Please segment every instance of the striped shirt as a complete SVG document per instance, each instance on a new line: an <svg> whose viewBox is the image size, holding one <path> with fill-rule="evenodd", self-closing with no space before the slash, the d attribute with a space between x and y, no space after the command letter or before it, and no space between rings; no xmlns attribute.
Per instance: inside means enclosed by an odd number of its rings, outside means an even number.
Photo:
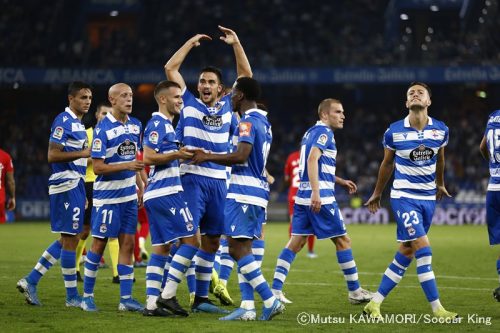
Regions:
<svg viewBox="0 0 500 333"><path fill-rule="evenodd" d="M104 119L97 125L94 131L91 153L92 159L103 159L105 164L117 164L130 162L136 159L136 154L138 150L142 149L140 139L142 128L140 121L130 116L124 124L115 119L112 113L108 113ZM99 207L105 204L112 204L121 203L137 199L136 186L136 171L124 170L115 173L104 175L98 175L94 183L93 200L93 206Z"/></svg>
<svg viewBox="0 0 500 333"><path fill-rule="evenodd" d="M488 186L487 191L500 191L500 109L490 114L487 124L485 132L485 136L487 140L487 146L489 154L489 167L490 177Z"/></svg>
<svg viewBox="0 0 500 333"><path fill-rule="evenodd" d="M197 98L186 89L183 94L184 107L181 112L179 121L176 130L177 139L185 146L193 149L200 148L215 154L225 154L228 152L230 139L236 129L238 122L236 117L233 113L229 94L225 96L212 107L207 107L201 100ZM205 162L198 165L192 165L187 163L181 164L180 169L180 174L190 173L220 179L226 179L226 167L212 162Z"/></svg>
<svg viewBox="0 0 500 333"><path fill-rule="evenodd" d="M312 190L309 178L307 160L313 147L320 149L322 154L318 161L318 176L320 197L322 205L335 202L335 178L337 150L333 132L330 127L321 121L318 121L314 126L307 130L302 139L301 145L299 167L299 175L300 179L299 188L296 196L295 203L299 205L311 205L311 200Z"/></svg>
<svg viewBox="0 0 500 333"><path fill-rule="evenodd" d="M80 151L88 147L88 143L84 125L81 122L69 107L66 107L65 111L59 114L55 119L51 127L50 141L64 146L62 151L69 152ZM77 187L80 179L84 179L87 162L87 158L82 158L69 162L51 163L52 173L49 179L49 194L54 194L67 191Z"/></svg>
<svg viewBox="0 0 500 333"><path fill-rule="evenodd" d="M272 140L272 135L271 126L267 118L267 112L257 109L249 109L242 118L239 125L238 143L244 142L252 145L252 149L247 161L243 164L239 165L233 165L227 197L241 203L251 204L266 208L269 197L269 185L267 181L265 168Z"/></svg>
<svg viewBox="0 0 500 333"><path fill-rule="evenodd" d="M152 165L149 174L148 184L144 196L144 201L162 196L168 195L183 191L180 179L179 166L178 160L173 160L165 164L159 165ZM154 112L151 119L147 124L144 133L144 145L154 150L158 153L164 154L173 152L178 150L178 142L175 136L175 132L171 122L166 116L159 112Z"/></svg>
<svg viewBox="0 0 500 333"><path fill-rule="evenodd" d="M383 145L384 147L395 151L395 170L394 179L391 191L391 198L399 198L403 197L420 200L435 200L436 196L436 164L439 149L447 145L449 133L448 127L441 121L428 117L428 123L422 131L418 131L410 126L409 115L405 119L392 123L384 134Z"/></svg>

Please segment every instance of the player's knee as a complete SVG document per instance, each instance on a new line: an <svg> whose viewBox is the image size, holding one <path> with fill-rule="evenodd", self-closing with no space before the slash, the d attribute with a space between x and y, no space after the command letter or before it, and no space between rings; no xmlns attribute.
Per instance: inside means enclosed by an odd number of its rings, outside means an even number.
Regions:
<svg viewBox="0 0 500 333"><path fill-rule="evenodd" d="M346 250L351 248L351 240L349 236L347 235L342 235L344 236L337 237L333 239L333 241L335 244L338 251Z"/></svg>
<svg viewBox="0 0 500 333"><path fill-rule="evenodd" d="M305 236L299 236L293 235L295 236L292 236L287 246L287 248L296 253L300 252L301 250L305 245L307 241L307 237Z"/></svg>

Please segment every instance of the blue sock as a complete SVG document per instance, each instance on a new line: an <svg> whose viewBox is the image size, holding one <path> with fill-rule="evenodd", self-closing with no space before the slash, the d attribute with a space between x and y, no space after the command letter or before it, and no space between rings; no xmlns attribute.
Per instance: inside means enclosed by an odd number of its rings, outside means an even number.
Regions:
<svg viewBox="0 0 500 333"><path fill-rule="evenodd" d="M98 268L102 255L97 254L90 251L88 251L86 256L86 260L84 266L85 267L84 274L84 297L93 296L95 284Z"/></svg>
<svg viewBox="0 0 500 333"><path fill-rule="evenodd" d="M270 307L275 299L272 293L270 288L262 274L261 270L258 265L255 261L253 255L248 255L238 260L238 266L241 273L249 283L252 287L260 296L264 302L266 307Z"/></svg>
<svg viewBox="0 0 500 333"><path fill-rule="evenodd" d="M199 249L196 255L198 257L195 264L196 284L196 296L199 297L208 298L209 288L215 256L215 254L208 253L201 249Z"/></svg>
<svg viewBox="0 0 500 333"><path fill-rule="evenodd" d="M347 283L348 291L354 291L360 288L358 277L356 264L353 257L352 250L347 248L346 250L338 251L336 252L337 256L338 263L344 274L344 277Z"/></svg>
<svg viewBox="0 0 500 333"><path fill-rule="evenodd" d="M260 266L261 268L265 250L265 241L263 240L257 239L252 242L252 253L256 262L259 264L259 268Z"/></svg>
<svg viewBox="0 0 500 333"><path fill-rule="evenodd" d="M164 267L163 279L162 280L161 289L163 290L166 283L170 266L171 261L176 252L178 248L176 244L177 243L172 244L172 245Z"/></svg>
<svg viewBox="0 0 500 333"><path fill-rule="evenodd" d="M285 281L290 269L290 267L296 256L296 254L291 250L285 247L280 254L277 261L272 287L272 289L278 290L282 290Z"/></svg>
<svg viewBox="0 0 500 333"><path fill-rule="evenodd" d="M219 274L219 280L225 285L226 285L231 273L234 266L234 261L230 255L229 256L228 244L228 240L226 239L221 239L220 241L221 247L220 245L221 253L221 260L220 258L221 264Z"/></svg>
<svg viewBox="0 0 500 333"><path fill-rule="evenodd" d="M181 281L187 270L191 265L192 259L198 250L196 247L186 244L182 244L172 259L170 269L168 275L167 282L164 289L162 293L162 297L166 299L170 299L176 295L178 285Z"/></svg>
<svg viewBox="0 0 500 333"><path fill-rule="evenodd" d="M164 267L168 257L152 253L146 270L146 293L148 300L150 297L157 298L160 294L160 289L162 284Z"/></svg>
<svg viewBox="0 0 500 333"><path fill-rule="evenodd" d="M67 299L75 296L78 294L77 287L76 264L76 251L68 251L63 249L61 252L61 268L67 295Z"/></svg>
<svg viewBox="0 0 500 333"><path fill-rule="evenodd" d="M44 252L33 269L28 275L26 279L30 283L36 285L44 274L51 268L53 264L57 262L61 256L62 244L58 241L54 241Z"/></svg>
<svg viewBox="0 0 500 333"><path fill-rule="evenodd" d="M127 299L131 298L132 294L132 288L133 284L134 272L133 265L128 265L118 264L117 267L118 272L120 280L120 295L121 299Z"/></svg>
<svg viewBox="0 0 500 333"><path fill-rule="evenodd" d="M435 278L432 268L431 264L432 260L432 252L430 246L419 249L415 252L415 256L417 264L417 271L418 279L425 294L428 301L432 302L439 299L439 295Z"/></svg>
<svg viewBox="0 0 500 333"><path fill-rule="evenodd" d="M189 293L191 294L196 292L196 285L195 266L195 262L193 259L190 266L186 272L186 280L188 288Z"/></svg>
<svg viewBox="0 0 500 333"><path fill-rule="evenodd" d="M381 302L401 280L406 270L411 263L412 259L405 256L399 252L396 252L394 259L385 271L378 289L378 293L374 297L376 302Z"/></svg>
<svg viewBox="0 0 500 333"><path fill-rule="evenodd" d="M241 272L240 268L238 266L238 276L239 286L241 294L241 298L242 302L246 301L250 301L253 302L254 300L254 290L250 284L247 281Z"/></svg>

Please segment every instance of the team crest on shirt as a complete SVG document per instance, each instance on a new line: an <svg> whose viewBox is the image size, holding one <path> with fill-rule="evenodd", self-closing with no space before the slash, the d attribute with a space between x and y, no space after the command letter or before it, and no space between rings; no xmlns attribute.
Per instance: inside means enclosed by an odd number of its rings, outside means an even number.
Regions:
<svg viewBox="0 0 500 333"><path fill-rule="evenodd" d="M188 231L190 232L194 230L194 226L191 222L187 222L186 225L187 232Z"/></svg>
<svg viewBox="0 0 500 333"><path fill-rule="evenodd" d="M100 139L97 138L93 140L92 149L93 152L100 152L102 147L102 143Z"/></svg>
<svg viewBox="0 0 500 333"><path fill-rule="evenodd" d="M317 142L317 143L321 145L325 145L327 142L328 136L325 134L321 134L318 139Z"/></svg>
<svg viewBox="0 0 500 333"><path fill-rule="evenodd" d="M418 164L423 164L428 161L432 159L434 155L434 151L430 148L425 146L426 145L421 144L416 148L411 151L409 155L410 160Z"/></svg>
<svg viewBox="0 0 500 333"><path fill-rule="evenodd" d="M240 122L239 127L239 135L240 137L247 136L247 137L250 136L251 129L252 127L252 123L248 122Z"/></svg>
<svg viewBox="0 0 500 333"><path fill-rule="evenodd" d="M154 131L152 131L149 136L149 141L153 144L157 144L158 142L158 132Z"/></svg>
<svg viewBox="0 0 500 333"><path fill-rule="evenodd" d="M409 227L408 229L407 227L407 231L409 235L410 236L414 236L416 233L415 229L413 227Z"/></svg>
<svg viewBox="0 0 500 333"><path fill-rule="evenodd" d="M54 129L53 137L56 139L60 139L59 140L62 138L64 131L63 127L59 126Z"/></svg>
<svg viewBox="0 0 500 333"><path fill-rule="evenodd" d="M134 143L127 139L124 142L119 145L117 149L117 153L120 157L128 159L133 158L135 158L136 152L136 147Z"/></svg>
<svg viewBox="0 0 500 333"><path fill-rule="evenodd" d="M74 222L72 226L74 230L77 230L79 226L79 223L78 222Z"/></svg>
<svg viewBox="0 0 500 333"><path fill-rule="evenodd" d="M106 224L102 223L99 229L99 231L102 233L106 233L107 229L107 228Z"/></svg>
<svg viewBox="0 0 500 333"><path fill-rule="evenodd" d="M218 115L204 115L202 119L202 121L205 127L209 129L214 130L220 129L223 125L223 123L222 116Z"/></svg>

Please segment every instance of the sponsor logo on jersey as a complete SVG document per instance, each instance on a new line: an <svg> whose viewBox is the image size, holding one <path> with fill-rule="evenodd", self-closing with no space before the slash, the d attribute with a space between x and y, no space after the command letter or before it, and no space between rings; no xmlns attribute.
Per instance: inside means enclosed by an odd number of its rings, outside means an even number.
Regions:
<svg viewBox="0 0 500 333"><path fill-rule="evenodd" d="M204 117L203 115L202 121L205 127L206 127L213 130L218 129L220 129L223 125L223 123L222 116L218 115L205 115Z"/></svg>
<svg viewBox="0 0 500 333"><path fill-rule="evenodd" d="M101 130L102 129L98 128L96 130L96 134L99 134Z"/></svg>
<svg viewBox="0 0 500 333"><path fill-rule="evenodd" d="M173 207L169 209L173 216L174 214L175 216L176 209L177 208Z"/></svg>
<svg viewBox="0 0 500 333"><path fill-rule="evenodd" d="M64 133L64 128L59 126L54 129L53 137L56 139L59 139L59 141L62 137Z"/></svg>
<svg viewBox="0 0 500 333"><path fill-rule="evenodd" d="M131 157L135 158L136 152L136 147L134 143L127 139L117 147L117 154L121 157L129 158Z"/></svg>
<svg viewBox="0 0 500 333"><path fill-rule="evenodd" d="M158 144L158 136L159 138L158 132L154 131L152 131L149 136L149 141L153 144Z"/></svg>
<svg viewBox="0 0 500 333"><path fill-rule="evenodd" d="M434 155L434 151L430 148L426 147L426 146L422 144L418 146L418 147L411 151L409 156L410 160L417 163L418 164L422 164L432 159Z"/></svg>
<svg viewBox="0 0 500 333"><path fill-rule="evenodd" d="M157 127L160 122L157 120L153 122L155 127Z"/></svg>
<svg viewBox="0 0 500 333"><path fill-rule="evenodd" d="M63 122L64 122L69 119L68 118L67 116L63 116Z"/></svg>
<svg viewBox="0 0 500 333"><path fill-rule="evenodd" d="M242 205L242 209L245 214L248 208L248 205Z"/></svg>
<svg viewBox="0 0 500 333"><path fill-rule="evenodd" d="M240 122L239 127L239 135L240 137L247 136L247 137L250 136L251 129L252 125L252 123L248 122Z"/></svg>
<svg viewBox="0 0 500 333"><path fill-rule="evenodd" d="M93 140L92 149L93 152L100 152L102 147L102 143L100 139L97 138Z"/></svg>
<svg viewBox="0 0 500 333"><path fill-rule="evenodd" d="M327 138L329 137L325 134L321 134L318 139L317 142L317 143L321 145L325 145L327 142Z"/></svg>
<svg viewBox="0 0 500 333"><path fill-rule="evenodd" d="M69 206L69 204L70 203L66 202L64 204L65 209L67 210Z"/></svg>

